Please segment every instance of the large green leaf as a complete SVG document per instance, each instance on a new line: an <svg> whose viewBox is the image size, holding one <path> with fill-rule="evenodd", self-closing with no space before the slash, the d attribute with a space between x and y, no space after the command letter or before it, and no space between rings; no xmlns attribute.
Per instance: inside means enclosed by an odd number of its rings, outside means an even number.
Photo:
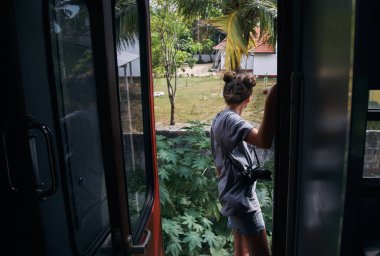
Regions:
<svg viewBox="0 0 380 256"><path fill-rule="evenodd" d="M198 157L198 158L193 160L193 163L192 168L196 168L195 169L204 171L208 168L210 167L210 163L209 159L202 157Z"/></svg>
<svg viewBox="0 0 380 256"><path fill-rule="evenodd" d="M182 247L179 239L173 239L175 240L170 240L166 246L165 253L167 255L171 255L175 256L180 255L181 250L182 252Z"/></svg>
<svg viewBox="0 0 380 256"><path fill-rule="evenodd" d="M171 203L171 197L168 191L165 186L161 183L160 186L160 190L159 188L160 194L160 201L162 205L164 205L168 202L169 203Z"/></svg>
<svg viewBox="0 0 380 256"><path fill-rule="evenodd" d="M202 140L195 143L196 146L200 149L210 149L210 140L208 139L206 140Z"/></svg>
<svg viewBox="0 0 380 256"><path fill-rule="evenodd" d="M179 176L184 178L187 179L191 179L193 175L193 170L191 168L184 166L180 166L177 171L178 171Z"/></svg>
<svg viewBox="0 0 380 256"><path fill-rule="evenodd" d="M157 155L159 156L157 157L161 160L168 161L166 162L176 163L177 159L177 155L171 151L167 150L163 151L165 150L160 150Z"/></svg>
<svg viewBox="0 0 380 256"><path fill-rule="evenodd" d="M194 155L192 154L185 154L182 159L181 162L181 164L186 165L190 167L192 166L194 159Z"/></svg>
<svg viewBox="0 0 380 256"><path fill-rule="evenodd" d="M266 208L264 207L269 207L272 203L272 199L268 190L269 189L264 186L262 187L258 186L256 189L256 193L259 201L261 205L261 207Z"/></svg>
<svg viewBox="0 0 380 256"><path fill-rule="evenodd" d="M209 229L211 228L212 224L212 222L207 218L202 217L200 221L202 225Z"/></svg>
<svg viewBox="0 0 380 256"><path fill-rule="evenodd" d="M196 218L192 215L188 214L186 214L180 218L184 221L181 223L185 225L190 229L192 229L193 228L195 224L197 224Z"/></svg>
<svg viewBox="0 0 380 256"><path fill-rule="evenodd" d="M212 256L229 256L232 255L225 250L226 249L220 248L210 248L210 252Z"/></svg>
<svg viewBox="0 0 380 256"><path fill-rule="evenodd" d="M166 168L162 167L161 167L158 172L159 178L163 181L167 180L168 182L169 180L169 173Z"/></svg>
<svg viewBox="0 0 380 256"><path fill-rule="evenodd" d="M169 235L169 236L173 238L175 237L179 237L179 235L184 233L182 228L179 222L172 220L168 220L170 219L163 218L162 221L162 226L163 232Z"/></svg>
<svg viewBox="0 0 380 256"><path fill-rule="evenodd" d="M212 248L216 248L220 247L220 244L216 235L211 231L207 231L201 236L204 238L203 242L208 243L209 247Z"/></svg>
<svg viewBox="0 0 380 256"><path fill-rule="evenodd" d="M184 243L188 243L189 249L189 251L193 251L196 247L201 248L202 248L202 240L203 240L200 235L196 232L189 232L185 237L183 241Z"/></svg>

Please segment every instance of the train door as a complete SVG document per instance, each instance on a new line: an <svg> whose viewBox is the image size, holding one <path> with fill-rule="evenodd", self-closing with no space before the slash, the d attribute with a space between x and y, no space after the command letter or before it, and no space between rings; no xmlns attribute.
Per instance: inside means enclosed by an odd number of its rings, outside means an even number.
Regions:
<svg viewBox="0 0 380 256"><path fill-rule="evenodd" d="M371 32L377 31L380 24L380 2L376 0L360 1L356 1L356 26L353 87L351 136L352 140L350 148L350 159L347 178L347 198L345 206L345 216L343 224L342 255L380 255L379 217L380 213L380 188L379 142L380 100L380 85L377 75L380 67L379 62L380 52L375 50L380 34Z"/></svg>
<svg viewBox="0 0 380 256"><path fill-rule="evenodd" d="M155 136L153 127L150 65L148 5L147 1L104 1L36 0L1 1L1 30L6 37L5 47L1 49L2 63L1 73L3 81L11 81L1 85L1 187L5 205L5 213L3 234L6 238L3 251L9 250L14 255L131 255L136 253L150 255L162 255L162 244L157 172L155 157ZM138 73L128 73L117 68L132 63L133 59ZM118 41L115 36L126 27L132 28L125 39Z"/></svg>
<svg viewBox="0 0 380 256"><path fill-rule="evenodd" d="M342 237L344 237L342 226L345 215L345 203L353 198L345 195L350 189L347 185L348 168L353 156L349 154L349 147L355 142L356 130L352 130L353 64L355 29L355 1L300 0L279 1L279 75L281 112L276 153L277 157L276 161L274 225L273 251L278 255L356 255L354 254L341 254Z"/></svg>

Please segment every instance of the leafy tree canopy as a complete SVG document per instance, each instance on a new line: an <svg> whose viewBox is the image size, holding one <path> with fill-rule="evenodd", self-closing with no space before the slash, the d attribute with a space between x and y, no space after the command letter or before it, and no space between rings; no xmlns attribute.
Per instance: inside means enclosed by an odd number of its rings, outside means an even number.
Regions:
<svg viewBox="0 0 380 256"><path fill-rule="evenodd" d="M276 27L277 17L277 6L276 1L272 0L196 0L192 1L184 0L176 0L180 13L188 17L203 17L204 23L209 24L222 31L227 35L226 46L226 69L239 69L241 59L243 55L247 55L249 46L253 44L252 36L258 31L260 31L259 38L265 37L265 39L275 47L276 42L277 26ZM211 6L221 11L221 15L217 15L212 17L204 15L204 10ZM258 26L259 30L256 29Z"/></svg>

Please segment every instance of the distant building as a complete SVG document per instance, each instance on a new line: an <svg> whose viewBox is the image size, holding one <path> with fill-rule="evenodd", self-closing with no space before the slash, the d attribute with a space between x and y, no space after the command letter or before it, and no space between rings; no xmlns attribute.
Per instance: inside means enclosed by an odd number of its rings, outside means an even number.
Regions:
<svg viewBox="0 0 380 256"><path fill-rule="evenodd" d="M260 76L264 76L273 77L277 76L277 53L276 49L272 47L269 43L263 40L259 40L255 36L255 46L249 50L249 55L242 58L240 66L240 69L246 71L251 72L255 75ZM221 70L225 70L226 38L217 45L212 48L217 51L214 65L215 69Z"/></svg>

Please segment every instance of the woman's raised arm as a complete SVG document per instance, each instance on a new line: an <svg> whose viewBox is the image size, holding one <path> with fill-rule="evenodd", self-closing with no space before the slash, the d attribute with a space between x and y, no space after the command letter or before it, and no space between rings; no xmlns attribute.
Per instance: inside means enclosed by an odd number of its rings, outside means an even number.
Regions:
<svg viewBox="0 0 380 256"><path fill-rule="evenodd" d="M266 99L264 109L264 114L262 122L259 129L253 128L246 138L245 141L258 147L263 148L269 149L272 144L276 126L277 112L277 82L269 90Z"/></svg>

